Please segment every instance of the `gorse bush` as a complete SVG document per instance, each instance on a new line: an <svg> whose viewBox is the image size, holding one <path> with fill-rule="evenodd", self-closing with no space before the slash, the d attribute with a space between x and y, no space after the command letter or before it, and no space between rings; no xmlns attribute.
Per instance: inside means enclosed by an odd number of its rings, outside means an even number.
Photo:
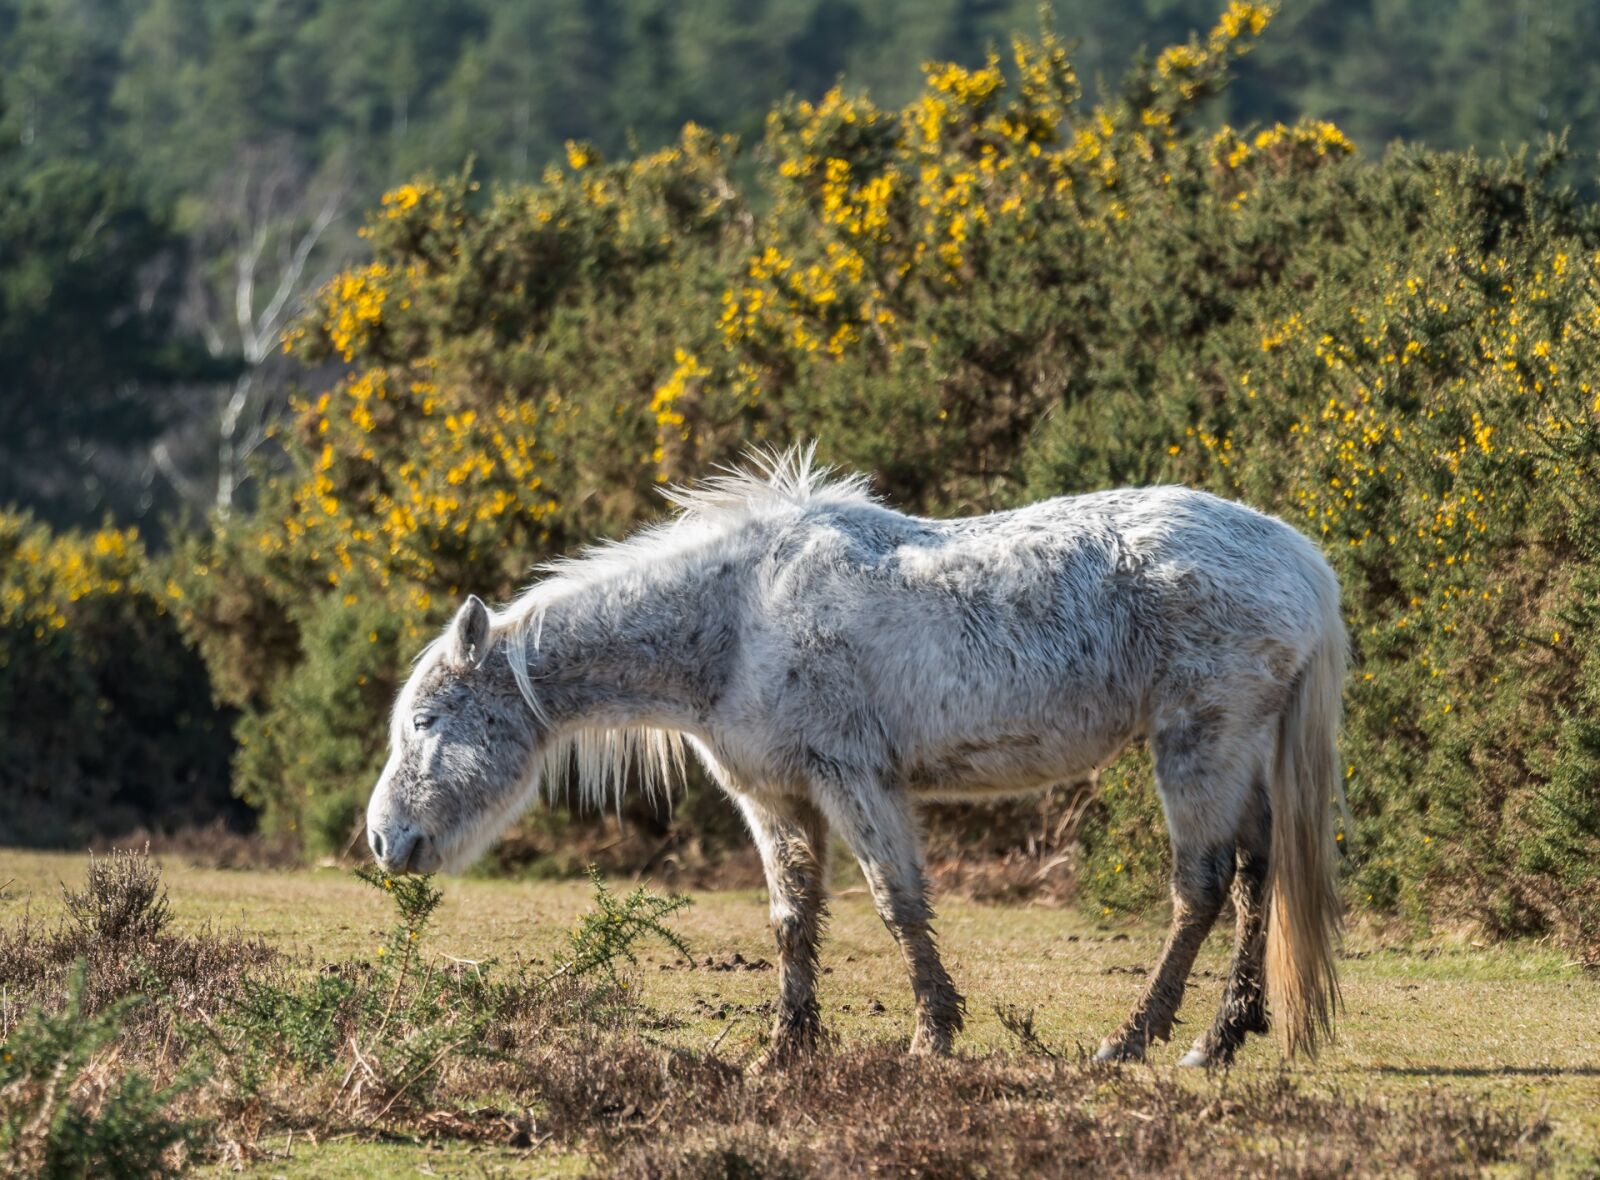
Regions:
<svg viewBox="0 0 1600 1180"><path fill-rule="evenodd" d="M267 490L261 514L228 527L183 590L185 619L242 718L238 787L275 822L313 827L330 847L382 759L382 714L409 654L465 593L512 594L533 561L655 516L657 486L736 458L744 445L819 438L825 459L874 472L881 490L911 510L978 511L1113 484L1181 481L1244 500L1293 521L1321 542L1343 578L1354 652L1344 753L1355 827L1344 835L1353 901L1422 921L1469 917L1500 931L1600 929L1600 765L1592 714L1600 678L1594 562L1600 502L1596 216L1552 178L1561 145L1500 160L1402 150L1364 161L1331 123L1218 130L1202 114L1269 20L1263 7L1233 3L1211 30L1136 64L1113 99L1086 110L1067 53L1049 30L978 69L930 65L923 93L898 111L842 89L774 109L752 163L761 191L741 187L738 144L690 126L671 149L611 164L576 142L539 184L479 194L468 177L422 180L393 191L367 223L373 260L334 281L286 344L294 353L349 363L343 381L301 407L293 426L296 468ZM1084 824L1080 886L1107 909L1137 907L1162 893L1165 851L1143 761L1116 766ZM983 819L979 851L1017 838L1016 811Z"/></svg>
<svg viewBox="0 0 1600 1180"><path fill-rule="evenodd" d="M620 900L609 891L597 869L591 865L587 872L593 888L593 908L580 917L569 936L571 959L563 969L579 977L600 971L614 984L620 984L618 968L622 960L636 966L635 944L647 937L653 937L667 944L687 959L692 959L692 952L684 939L664 923L692 903L686 896L663 897L641 886Z"/></svg>
<svg viewBox="0 0 1600 1180"><path fill-rule="evenodd" d="M180 634L171 607L178 588L147 555L136 531L106 528L90 534L55 533L25 515L0 511L0 843L14 845L79 844L96 835L115 835L142 824L205 823L231 810L227 779L231 743L228 716L214 704L205 665Z"/></svg>
<svg viewBox="0 0 1600 1180"><path fill-rule="evenodd" d="M0 1043L0 1176L57 1180L144 1180L180 1172L180 1149L194 1141L197 1129L171 1113L171 1103L198 1080L192 1076L165 1088L154 1087L137 1069L113 1070L102 1058L122 1033L123 1020L140 1001L131 997L93 1013L84 1006L85 972L80 966L69 979L63 1010L53 1015L37 1009Z"/></svg>

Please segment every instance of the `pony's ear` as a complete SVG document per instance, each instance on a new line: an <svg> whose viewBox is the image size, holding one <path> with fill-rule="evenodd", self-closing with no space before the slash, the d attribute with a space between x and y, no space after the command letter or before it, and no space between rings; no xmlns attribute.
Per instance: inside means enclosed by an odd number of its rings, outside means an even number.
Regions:
<svg viewBox="0 0 1600 1180"><path fill-rule="evenodd" d="M490 623L489 613L484 603L475 595L469 595L468 599L459 610L450 628L449 648L451 660L457 667L472 668L480 666L488 654Z"/></svg>

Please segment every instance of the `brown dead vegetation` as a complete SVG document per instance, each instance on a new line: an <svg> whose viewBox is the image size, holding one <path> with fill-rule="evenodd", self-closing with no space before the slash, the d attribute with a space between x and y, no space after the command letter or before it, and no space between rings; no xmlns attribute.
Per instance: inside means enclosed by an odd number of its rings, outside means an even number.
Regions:
<svg viewBox="0 0 1600 1180"><path fill-rule="evenodd" d="M93 1012L142 994L113 1043L94 1051L75 1099L91 1114L120 1077L135 1069L158 1091L171 1094L170 1115L200 1133L167 1150L173 1167L203 1161L243 1163L273 1155L270 1144L344 1137L471 1141L517 1150L585 1155L601 1174L635 1178L801 1177L864 1174L901 1177L1084 1176L1472 1176L1494 1166L1537 1173L1549 1165L1548 1123L1538 1116L1439 1093L1395 1100L1330 1088L1286 1074L1182 1081L1156 1070L1094 1066L1079 1052L1048 1045L1025 1010L1000 1013L1015 1049L939 1059L908 1056L903 1045L832 1045L786 1068L760 1073L747 1068L762 1045L709 1043L695 1051L662 1043L658 1034L674 1022L639 1004L629 986L597 973L580 978L542 963L476 964L411 951L403 924L393 945L406 962L301 962L276 953L263 942L208 931L183 936L168 931L159 879L138 856L101 861L65 919L46 932L24 918L0 932L0 987L8 998L0 1042L15 1032L23 1005L60 1010L77 961L85 963L81 1005ZM0 1122L30 1092L0 1093ZM261 1008L261 998L293 994L299 1007ZM325 1011L309 1001L327 988Z"/></svg>
<svg viewBox="0 0 1600 1180"><path fill-rule="evenodd" d="M27 1007L36 1005L53 1011L63 1003L76 964L83 965L82 1011L95 1014L127 997L163 998L165 1005L142 1004L128 1014L129 1029L148 1033L152 1024L169 1025L175 1011L216 1012L238 994L244 979L284 970L283 957L261 939L209 931L180 935L169 930L166 894L158 870L144 852L116 851L105 857L92 857L83 890L62 889L66 916L50 927L41 926L26 911L17 922L0 928L0 1038L7 1036Z"/></svg>
<svg viewBox="0 0 1600 1180"><path fill-rule="evenodd" d="M607 1146L607 1173L642 1180L768 1176L880 1175L909 1177L1050 1176L1308 1176L1476 1175L1488 1164L1511 1161L1537 1169L1545 1124L1438 1098L1392 1105L1339 1093L1311 1094L1287 1077L1197 1089L1181 1086L1143 1069L1120 1072L1078 1061L1020 1059L1002 1055L941 1060L909 1057L895 1047L880 1046L823 1056L765 1079L737 1078L694 1100L679 1099L673 1109L700 1111L692 1121L663 1116L644 1129L616 1134Z"/></svg>

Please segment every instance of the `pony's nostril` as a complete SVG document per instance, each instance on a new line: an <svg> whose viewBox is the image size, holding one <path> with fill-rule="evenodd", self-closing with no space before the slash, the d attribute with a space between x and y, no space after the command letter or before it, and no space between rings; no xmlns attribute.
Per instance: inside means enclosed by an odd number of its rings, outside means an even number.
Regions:
<svg viewBox="0 0 1600 1180"><path fill-rule="evenodd" d="M381 833L369 828L367 835L369 846L375 857L381 860L384 855L385 842Z"/></svg>
<svg viewBox="0 0 1600 1180"><path fill-rule="evenodd" d="M392 866L393 871L403 874L410 872L413 860L421 841L420 835L412 833L405 833L394 842L387 863Z"/></svg>

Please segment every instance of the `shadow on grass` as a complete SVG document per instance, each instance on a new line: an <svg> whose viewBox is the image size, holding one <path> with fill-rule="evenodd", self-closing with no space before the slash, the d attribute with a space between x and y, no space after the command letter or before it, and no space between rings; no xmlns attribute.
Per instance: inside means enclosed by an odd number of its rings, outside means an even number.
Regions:
<svg viewBox="0 0 1600 1180"><path fill-rule="evenodd" d="M1571 1078L1600 1077L1600 1067L1581 1066L1573 1067L1505 1066L1485 1066L1481 1067L1436 1065L1432 1066L1381 1066L1367 1067L1356 1072L1370 1072L1400 1077L1439 1078L1482 1078L1527 1076L1532 1077Z"/></svg>

